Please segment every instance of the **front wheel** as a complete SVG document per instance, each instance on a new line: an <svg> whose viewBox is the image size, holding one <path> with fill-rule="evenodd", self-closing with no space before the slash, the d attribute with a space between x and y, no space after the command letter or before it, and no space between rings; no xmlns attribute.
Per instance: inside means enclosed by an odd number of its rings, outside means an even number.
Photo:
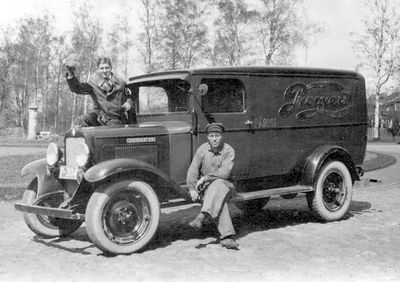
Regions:
<svg viewBox="0 0 400 282"><path fill-rule="evenodd" d="M28 227L35 233L45 238L52 238L60 236L66 236L74 232L79 228L83 221L68 219L56 218L48 216L38 214L23 212L24 220ZM36 199L37 189L37 179L34 179L29 185L26 191L24 192L22 202L26 204L48 207L58 207L64 200L63 192L62 191L47 195L47 196Z"/></svg>
<svg viewBox="0 0 400 282"><path fill-rule="evenodd" d="M158 198L151 186L144 182L137 180L128 180L115 183L108 186L101 186L92 195L88 203L85 216L87 232L90 239L98 248L106 252L117 254L129 254L138 251L151 241L158 228L160 216L160 208Z"/></svg>
<svg viewBox="0 0 400 282"><path fill-rule="evenodd" d="M314 185L315 191L307 194L307 201L310 208L316 215L319 218L325 221L333 221L341 219L345 215L349 208L352 196L352 179L348 169L342 162L336 161L330 161L323 166L320 171Z"/></svg>

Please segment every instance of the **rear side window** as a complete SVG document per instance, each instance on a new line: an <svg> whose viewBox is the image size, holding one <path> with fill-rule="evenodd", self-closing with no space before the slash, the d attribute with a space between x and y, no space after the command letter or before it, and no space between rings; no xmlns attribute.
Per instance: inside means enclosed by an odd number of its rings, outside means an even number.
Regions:
<svg viewBox="0 0 400 282"><path fill-rule="evenodd" d="M205 84L209 87L206 95L202 96L202 108L204 112L211 113L223 113L242 112L244 111L245 91L243 83L237 79L213 78L205 78L201 80L201 84Z"/></svg>

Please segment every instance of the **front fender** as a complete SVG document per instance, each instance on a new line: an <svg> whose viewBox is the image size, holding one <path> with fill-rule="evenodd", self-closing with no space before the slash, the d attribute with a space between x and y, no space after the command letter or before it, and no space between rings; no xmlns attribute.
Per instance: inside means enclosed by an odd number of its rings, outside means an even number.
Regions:
<svg viewBox="0 0 400 282"><path fill-rule="evenodd" d="M85 181L92 183L100 181L105 179L113 175L132 171L137 170L146 171L156 175L160 177L169 184L167 185L172 188L176 191L181 195L186 198L190 197L190 194L183 188L174 181L166 174L157 168L145 162L139 160L133 159L127 159L122 158L118 159L107 160L97 164L88 169L84 174Z"/></svg>
<svg viewBox="0 0 400 282"><path fill-rule="evenodd" d="M63 187L59 181L53 175L49 175L47 167L47 163L46 159L41 159L32 162L24 166L21 171L21 176L34 175L36 176L38 183L37 191L35 191L38 197L44 194L60 190L63 190Z"/></svg>
<svg viewBox="0 0 400 282"><path fill-rule="evenodd" d="M303 185L312 186L318 174L318 173L325 161L329 159L343 162L349 170L354 183L354 181L359 179L354 163L350 154L343 148L339 146L332 146L326 145L317 148L308 156L302 171L302 175L301 184Z"/></svg>

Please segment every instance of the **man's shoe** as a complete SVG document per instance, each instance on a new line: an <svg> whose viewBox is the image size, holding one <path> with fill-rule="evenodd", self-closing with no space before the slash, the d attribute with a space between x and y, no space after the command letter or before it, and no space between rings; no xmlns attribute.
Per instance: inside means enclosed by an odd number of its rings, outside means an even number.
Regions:
<svg viewBox="0 0 400 282"><path fill-rule="evenodd" d="M238 249L239 245L239 243L235 240L233 238L227 237L228 238L221 239L220 243L222 244L220 245L228 249Z"/></svg>
<svg viewBox="0 0 400 282"><path fill-rule="evenodd" d="M202 223L204 219L204 214L202 213L200 213L194 220L188 223L191 227L197 230L199 230L203 227Z"/></svg>

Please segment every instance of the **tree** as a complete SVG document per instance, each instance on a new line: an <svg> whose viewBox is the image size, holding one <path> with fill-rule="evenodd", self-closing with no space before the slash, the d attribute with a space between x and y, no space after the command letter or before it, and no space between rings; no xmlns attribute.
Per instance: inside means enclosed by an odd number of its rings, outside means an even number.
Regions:
<svg viewBox="0 0 400 282"><path fill-rule="evenodd" d="M369 7L369 15L364 21L365 29L365 33L361 35L357 35L358 39L355 43L355 48L360 57L362 67L367 71L372 73L375 96L375 111L374 132L373 139L379 139L380 111L380 99L383 87L388 83L393 76L395 69L399 64L400 60L399 56L400 52L399 44L400 40L400 28L399 30L400 19L394 1L386 0L374 0Z"/></svg>
<svg viewBox="0 0 400 282"><path fill-rule="evenodd" d="M48 56L49 52L49 43L51 35L51 24L49 16L45 14L41 17L27 17L20 20L19 24L17 37L14 49L16 56L12 83L15 96L15 105L18 118L17 126L26 127L25 120L27 116L27 107L31 104L36 104L42 99L44 88L44 81L46 81L46 66L49 60Z"/></svg>
<svg viewBox="0 0 400 282"><path fill-rule="evenodd" d="M215 31L215 40L211 59L213 65L232 66L239 65L242 63L242 59L248 50L245 45L249 38L249 34L245 32L246 26L251 19L255 14L252 12L248 11L248 7L243 0L220 0L217 5L218 13L216 20L214 21Z"/></svg>
<svg viewBox="0 0 400 282"><path fill-rule="evenodd" d="M11 42L11 29L7 29L9 30L3 32L3 38L0 45L0 68L3 72L0 72L0 113L4 109L7 102L7 100L10 96L11 86L10 88L11 82L12 68L14 63L16 59L15 51L13 42Z"/></svg>
<svg viewBox="0 0 400 282"><path fill-rule="evenodd" d="M42 128L44 131L47 127L48 101L49 97L50 85L52 82L53 75L52 73L52 63L55 55L53 45L55 38L53 34L53 24L54 18L46 14L38 20L38 27L37 31L38 35L38 47L37 62L35 79L36 85L36 99L41 102L41 108ZM40 91L40 97L37 95Z"/></svg>
<svg viewBox="0 0 400 282"><path fill-rule="evenodd" d="M100 25L99 21L94 18L90 12L92 8L84 4L74 11L74 24L71 41L72 41L72 52L78 55L80 63L80 69L77 74L81 76L86 76L87 81L95 68L94 61L101 43L102 33L103 30ZM85 114L88 106L88 98L85 94L83 106L79 104L80 99L78 99L76 94L73 94L73 101L72 112L71 127L73 124L77 109L82 108Z"/></svg>
<svg viewBox="0 0 400 282"><path fill-rule="evenodd" d="M65 41L65 35L62 35L57 38L54 45L55 55L53 63L54 65L54 73L55 77L53 86L54 96L54 103L55 107L53 107L54 111L54 124L53 124L55 132L60 132L60 125L59 123L61 111L60 111L62 99L61 95L62 91L62 86L61 82L64 77L63 68L63 60L67 52L66 48L67 48ZM65 83L64 86L65 89Z"/></svg>
<svg viewBox="0 0 400 282"><path fill-rule="evenodd" d="M206 48L207 43L206 36L207 29L202 18L205 8L204 1L184 0L161 0L162 7L165 14L162 17L161 25L163 29L160 35L161 37L161 48L164 56L163 61L165 69L189 68L197 61L197 56L203 52Z"/></svg>
<svg viewBox="0 0 400 282"><path fill-rule="evenodd" d="M308 25L303 18L298 14L303 0L293 0L289 1L281 0L261 0L262 8L257 12L257 16L255 20L255 36L254 41L257 42L260 48L260 53L263 54L263 61L265 65L278 64L287 64L293 56L293 51L296 46L306 45L309 31L318 32L318 28L314 25Z"/></svg>
<svg viewBox="0 0 400 282"><path fill-rule="evenodd" d="M142 5L144 10L140 16L140 20L143 26L143 31L139 33L138 37L139 47L139 51L143 59L144 66L146 74L158 70L160 67L160 43L159 45L160 31L161 28L157 15L159 12L158 5L159 7L159 0L141 0Z"/></svg>
<svg viewBox="0 0 400 282"><path fill-rule="evenodd" d="M129 55L130 50L133 45L133 41L131 38L131 27L129 19L130 19L130 11L128 2L124 1L122 3L124 10L116 15L115 16L116 21L113 25L111 32L108 33L108 42L111 47L111 59L113 63L121 69L125 79L128 75Z"/></svg>

